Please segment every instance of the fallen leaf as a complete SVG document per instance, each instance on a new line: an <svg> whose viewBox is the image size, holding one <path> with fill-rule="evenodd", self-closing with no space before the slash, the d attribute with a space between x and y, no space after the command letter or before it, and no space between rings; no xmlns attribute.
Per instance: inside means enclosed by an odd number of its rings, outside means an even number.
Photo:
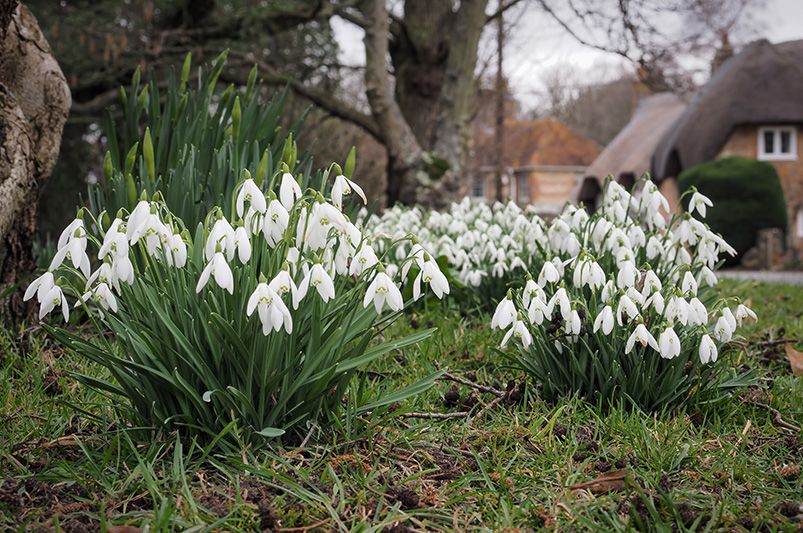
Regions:
<svg viewBox="0 0 803 533"><path fill-rule="evenodd" d="M79 443L75 436L71 435L66 435L68 436L63 436L41 445L41 448L47 449L50 448L64 446L78 446Z"/></svg>
<svg viewBox="0 0 803 533"><path fill-rule="evenodd" d="M609 472L590 481L570 486L569 490L577 490L584 489L588 490L593 494L605 494L623 489L625 485L625 480L628 474L627 469L622 469Z"/></svg>
<svg viewBox="0 0 803 533"><path fill-rule="evenodd" d="M105 530L109 533L140 533L144 530L138 527L122 525L123 526L108 526Z"/></svg>
<svg viewBox="0 0 803 533"><path fill-rule="evenodd" d="M788 360L789 360L792 372L795 376L799 376L803 375L803 352L797 350L792 347L789 343L785 343L785 349Z"/></svg>

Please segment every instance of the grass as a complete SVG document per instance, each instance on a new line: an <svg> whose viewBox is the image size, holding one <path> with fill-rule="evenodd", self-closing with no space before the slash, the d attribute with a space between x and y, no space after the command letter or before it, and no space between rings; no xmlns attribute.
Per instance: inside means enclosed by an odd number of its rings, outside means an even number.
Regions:
<svg viewBox="0 0 803 533"><path fill-rule="evenodd" d="M802 489L803 440L800 433L780 426L771 408L796 427L803 425L803 384L791 375L781 347L757 344L780 337L803 339L803 292L787 286L727 281L721 284L723 293L751 299L761 321L746 330L747 344L740 363L758 369L761 384L712 408L654 415L618 410L603 410L572 397L552 406L538 400L532 386L517 400L511 397L483 410L495 397L446 380L394 412L361 419L356 426L312 431L307 443L222 453L183 442L174 434L153 435L123 426L113 407L75 383L70 371L99 371L65 353L33 326L0 332L0 530L40 529L82 531L128 525L154 531L179 529L245 531L383 530L548 529L798 531ZM402 331L434 325L440 329L428 344L401 352L371 370L374 386L402 386L434 371L437 364L457 375L502 389L512 380L517 390L522 376L505 368L494 349L499 339L486 327L487 317L467 316L438 307L418 314L397 327ZM424 419L407 417L411 412L456 413L473 404L471 418ZM571 487L607 475L610 479L575 491Z"/></svg>

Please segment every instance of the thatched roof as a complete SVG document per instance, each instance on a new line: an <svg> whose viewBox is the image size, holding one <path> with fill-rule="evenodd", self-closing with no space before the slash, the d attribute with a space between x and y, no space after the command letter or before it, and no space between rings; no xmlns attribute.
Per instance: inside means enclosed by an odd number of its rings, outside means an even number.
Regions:
<svg viewBox="0 0 803 533"><path fill-rule="evenodd" d="M659 141L685 109L686 105L679 97L671 93L660 93L641 99L630 121L606 147L587 169L585 176L596 178L601 184L608 175L618 177L628 174L638 177L649 171L652 156Z"/></svg>
<svg viewBox="0 0 803 533"><path fill-rule="evenodd" d="M715 73L710 80L695 96L685 111L665 134L656 147L651 167L654 178L658 180L679 174L682 170L716 157L736 126L744 124L803 123L803 40L772 44L764 39L749 44L738 54L727 60Z"/></svg>
<svg viewBox="0 0 803 533"><path fill-rule="evenodd" d="M505 121L505 141L503 159L505 166L516 168L539 165L570 166L586 166L594 160L603 148L598 143L573 130L562 122L552 117L534 120L515 120L509 119ZM474 157L477 166L490 165L495 162L495 152L494 135L491 130L477 136Z"/></svg>

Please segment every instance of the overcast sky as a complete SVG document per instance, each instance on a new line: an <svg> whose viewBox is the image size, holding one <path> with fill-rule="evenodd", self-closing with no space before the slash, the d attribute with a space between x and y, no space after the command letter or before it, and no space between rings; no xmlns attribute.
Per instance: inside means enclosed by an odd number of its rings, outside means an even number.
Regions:
<svg viewBox="0 0 803 533"><path fill-rule="evenodd" d="M560 65L571 65L580 73L591 69L615 72L623 62L615 56L580 45L548 16L538 9L532 7L525 10L505 48L505 73L510 82L512 91L526 109L536 106L543 91L542 80L546 73ZM757 16L761 35L773 42L778 42L803 38L803 0L766 0L765 7ZM349 65L364 64L364 49L362 45L362 33L354 26L339 19L333 19L333 25L341 50L341 61ZM707 62L711 58L701 58Z"/></svg>

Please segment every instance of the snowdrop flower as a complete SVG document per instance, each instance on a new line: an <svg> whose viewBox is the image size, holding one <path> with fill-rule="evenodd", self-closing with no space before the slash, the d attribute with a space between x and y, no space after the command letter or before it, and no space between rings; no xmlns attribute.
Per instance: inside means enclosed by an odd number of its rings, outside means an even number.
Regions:
<svg viewBox="0 0 803 533"><path fill-rule="evenodd" d="M382 309L385 304L393 311L400 311L403 307L403 301L402 296L398 288L391 278L385 272L381 271L377 272L372 282L367 289L363 302L363 307L367 308L373 301L377 314L381 313Z"/></svg>
<svg viewBox="0 0 803 533"><path fill-rule="evenodd" d="M685 293L690 293L695 296L696 296L698 288L698 284L691 271L688 271L684 274L681 285L681 289L685 295Z"/></svg>
<svg viewBox="0 0 803 533"><path fill-rule="evenodd" d="M117 281L124 281L130 285L134 283L134 267L128 255L123 256L118 256L113 258L111 268L113 273L112 280ZM176 264L176 266L180 268L184 266Z"/></svg>
<svg viewBox="0 0 803 533"><path fill-rule="evenodd" d="M289 173L286 172L282 174L280 188L279 198L284 208L289 211L295 203L302 195L302 191L296 179Z"/></svg>
<svg viewBox="0 0 803 533"><path fill-rule="evenodd" d="M78 269L83 273L85 277L89 276L91 271L89 258L86 252L87 242L87 235L82 219L77 218L62 231L57 244L57 251L50 265L49 270L53 271L61 265L65 258L69 258L74 268Z"/></svg>
<svg viewBox="0 0 803 533"><path fill-rule="evenodd" d="M364 192L361 187L343 175L339 175L335 178L331 193L332 203L337 208L342 210L342 197L349 195L353 191L362 199L364 204L367 204L367 200Z"/></svg>
<svg viewBox="0 0 803 533"><path fill-rule="evenodd" d="M247 303L246 314L249 318L256 309L262 325L263 335L267 336L271 330L279 331L283 326L287 334L292 333L292 318L288 309L279 295L266 283L260 282L249 298Z"/></svg>
<svg viewBox="0 0 803 533"><path fill-rule="evenodd" d="M635 266L631 261L625 261L620 264L618 273L617 274L617 286L623 289L634 286L638 275L638 271Z"/></svg>
<svg viewBox="0 0 803 533"><path fill-rule="evenodd" d="M651 236L647 243L646 250L647 258L651 260L661 256L665 253L664 247L660 240L655 237L656 236Z"/></svg>
<svg viewBox="0 0 803 533"><path fill-rule="evenodd" d="M316 289L322 300L326 302L335 297L335 289L333 280L320 263L315 263L306 275L299 286L300 299L306 294L310 286Z"/></svg>
<svg viewBox="0 0 803 533"><path fill-rule="evenodd" d="M669 326L660 334L658 342L659 346L659 352L662 358L671 359L679 355L681 347L679 339L673 328Z"/></svg>
<svg viewBox="0 0 803 533"><path fill-rule="evenodd" d="M696 296L688 302L688 325L705 325L708 320L708 316L706 307Z"/></svg>
<svg viewBox="0 0 803 533"><path fill-rule="evenodd" d="M558 304L562 318L565 321L569 320L572 309L571 308L571 304L565 288L561 287L556 292L549 301L547 304L548 315L552 315L556 303Z"/></svg>
<svg viewBox="0 0 803 533"><path fill-rule="evenodd" d="M585 259L578 262L573 273L573 282L575 287L581 287L585 285L589 286L593 291L603 286L606 280L604 272L597 262L589 259Z"/></svg>
<svg viewBox="0 0 803 533"><path fill-rule="evenodd" d="M640 316L638 309L631 299L626 294L621 296L617 309L616 315L617 321L620 326L623 326L625 317L632 319Z"/></svg>
<svg viewBox="0 0 803 533"><path fill-rule="evenodd" d="M229 266L223 253L217 250L202 272L196 287L196 293L200 293L210 279L212 275L217 285L226 290L232 295L234 291L233 275Z"/></svg>
<svg viewBox="0 0 803 533"><path fill-rule="evenodd" d="M88 290L96 283L104 283L109 284L119 292L120 290L114 270L111 264L107 263L104 263L87 279L85 288Z"/></svg>
<svg viewBox="0 0 803 533"><path fill-rule="evenodd" d="M27 301L35 295L37 296L37 301L41 304L46 296L55 285L55 281L53 273L49 271L47 271L32 282L28 287L23 297L23 301Z"/></svg>
<svg viewBox="0 0 803 533"><path fill-rule="evenodd" d="M282 239L287 229L289 222L289 213L278 199L273 199L267 207L266 214L262 222L262 231L266 240L271 247L275 247Z"/></svg>
<svg viewBox="0 0 803 533"><path fill-rule="evenodd" d="M737 325L737 320L729 308L726 307L722 309L722 315L728 322L730 326L731 332L735 332Z"/></svg>
<svg viewBox="0 0 803 533"><path fill-rule="evenodd" d="M678 322L684 325L688 325L689 311L689 304L684 299L677 296L672 296L667 303L665 310L665 318L671 323Z"/></svg>
<svg viewBox="0 0 803 533"><path fill-rule="evenodd" d="M522 304L524 308L529 308L532 298L538 298L542 300L542 301L546 299L545 294L542 288L530 278L526 282L522 294Z"/></svg>
<svg viewBox="0 0 803 533"><path fill-rule="evenodd" d="M168 240L168 253L165 253L168 264L177 268L182 268L186 265L187 257L187 246L180 234L173 233Z"/></svg>
<svg viewBox="0 0 803 533"><path fill-rule="evenodd" d="M647 347L648 345L656 351L660 351L658 344L653 336L652 336L643 323L639 323L626 342L625 354L629 354L633 349L637 341L642 347Z"/></svg>
<svg viewBox="0 0 803 533"><path fill-rule="evenodd" d="M252 253L252 249L249 236L245 228L241 226L234 231L234 240L240 262L243 264L247 263L250 258Z"/></svg>
<svg viewBox="0 0 803 533"><path fill-rule="evenodd" d="M645 302L645 308L652 307L659 314L663 314L665 309L665 301L663 295L659 292L654 292Z"/></svg>
<svg viewBox="0 0 803 533"><path fill-rule="evenodd" d="M524 349L528 348L532 342L532 337L529 331L523 321L517 319L505 335L500 346L504 348L512 336L520 341Z"/></svg>
<svg viewBox="0 0 803 533"><path fill-rule="evenodd" d="M374 250L368 242L363 242L352 259L349 269L349 274L353 276L359 276L367 269L372 267L378 263L378 258Z"/></svg>
<svg viewBox="0 0 803 533"><path fill-rule="evenodd" d="M282 297L289 293L291 297L291 301L294 309L297 309L300 302L300 299L298 293L298 288L294 282L289 272L289 271L282 269L268 284L270 288Z"/></svg>
<svg viewBox="0 0 803 533"><path fill-rule="evenodd" d="M613 311L610 305L606 305L600 312L595 319L593 326L593 332L596 333L601 330L604 335L608 335L612 332L614 323Z"/></svg>
<svg viewBox="0 0 803 533"><path fill-rule="evenodd" d="M264 213L267 208L265 196L256 184L253 179L249 178L242 183L236 199L235 207L238 216L242 217L245 211L245 203L249 202L249 209L259 213Z"/></svg>
<svg viewBox="0 0 803 533"><path fill-rule="evenodd" d="M234 257L237 246L234 229L225 217L221 217L215 221L209 234L205 245L204 252L207 259L213 257L219 248L225 252L227 261L231 261Z"/></svg>
<svg viewBox="0 0 803 533"><path fill-rule="evenodd" d="M717 347L709 335L705 334L701 338L699 348L699 356L702 364L706 364L710 362L716 362L718 355Z"/></svg>
<svg viewBox="0 0 803 533"><path fill-rule="evenodd" d="M572 310L570 314L568 319L565 324L566 333L570 335L579 335L581 331L582 324L580 319L579 314L576 310Z"/></svg>
<svg viewBox="0 0 803 533"><path fill-rule="evenodd" d="M706 208L714 206L710 199L703 195L695 191L693 194L689 203L689 213L692 214L696 209L702 218L706 218Z"/></svg>
<svg viewBox="0 0 803 533"><path fill-rule="evenodd" d="M531 299L529 307L527 308L528 318L530 322L540 326L545 319L550 320L552 311L548 308L547 304L538 296Z"/></svg>
<svg viewBox="0 0 803 533"><path fill-rule="evenodd" d="M40 302L39 319L41 320L57 306L61 305L62 312L65 322L68 322L69 318L69 307L65 297L60 287L54 284L50 288L43 296Z"/></svg>
<svg viewBox="0 0 803 533"><path fill-rule="evenodd" d="M560 275L554 263L550 261L546 261L543 266L539 274L538 279L538 283L542 288L548 283L555 283L560 280Z"/></svg>
<svg viewBox="0 0 803 533"><path fill-rule="evenodd" d="M440 270L436 262L431 258L424 262L423 268L414 281L414 289L413 287L414 300L418 300L421 294L421 281L429 284L432 291L439 299L445 294L449 294L450 288L447 280L445 276Z"/></svg>
<svg viewBox="0 0 803 533"><path fill-rule="evenodd" d="M734 330L731 325L728 319L722 314L717 321L714 328L714 337L719 341L723 343L729 342L731 340Z"/></svg>
<svg viewBox="0 0 803 533"><path fill-rule="evenodd" d="M126 227L126 236L131 240L134 235L151 211L150 203L144 200L140 200L128 217Z"/></svg>
<svg viewBox="0 0 803 533"><path fill-rule="evenodd" d="M118 230L122 222L118 217L112 223L109 229L104 236L104 239L98 254L98 259L103 260L107 255L111 255L115 257L122 256L127 256L129 247L129 242L125 233Z"/></svg>
<svg viewBox="0 0 803 533"><path fill-rule="evenodd" d="M757 317L756 313L746 306L742 304L739 304L735 314L735 318L739 326L741 326L743 320L747 318L757 321Z"/></svg>
<svg viewBox="0 0 803 533"><path fill-rule="evenodd" d="M718 282L717 277L713 271L707 266L703 266L699 272L699 283L704 284L710 287L714 287Z"/></svg>
<svg viewBox="0 0 803 533"><path fill-rule="evenodd" d="M91 299L100 305L103 309L117 312L118 308L117 300L106 282L100 282L97 286L83 294L80 300L75 303L75 307L80 306L82 302L86 302Z"/></svg>
<svg viewBox="0 0 803 533"><path fill-rule="evenodd" d="M491 328L505 329L516 319L517 313L515 305L513 301L510 291L505 298L499 302L491 321Z"/></svg>

